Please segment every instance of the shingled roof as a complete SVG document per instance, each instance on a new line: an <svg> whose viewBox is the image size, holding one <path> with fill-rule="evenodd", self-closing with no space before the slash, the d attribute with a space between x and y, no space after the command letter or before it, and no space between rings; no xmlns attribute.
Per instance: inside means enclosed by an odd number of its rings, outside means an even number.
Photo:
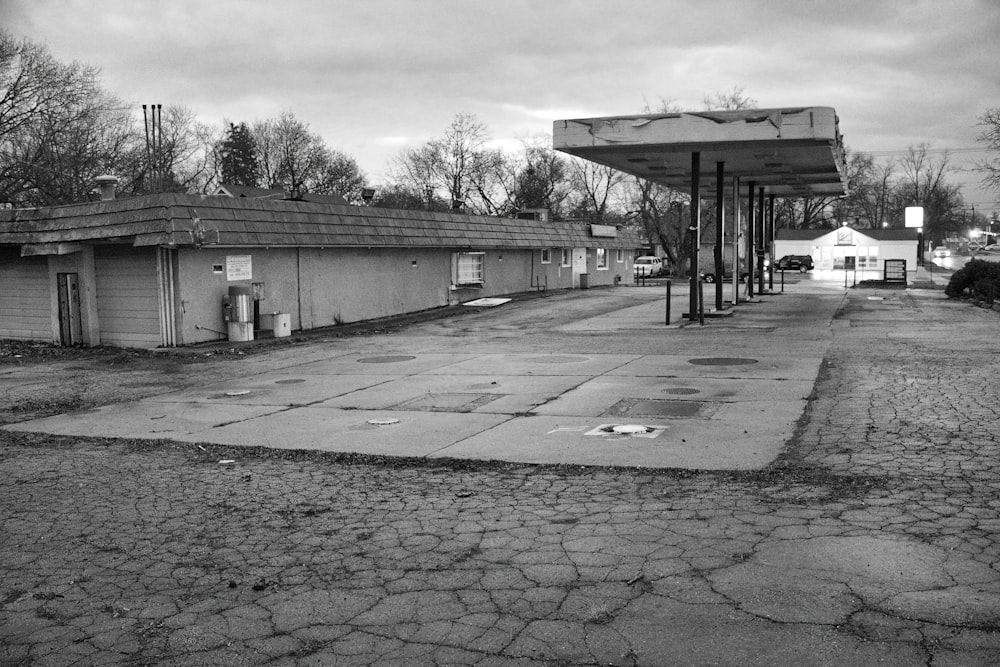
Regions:
<svg viewBox="0 0 1000 667"><path fill-rule="evenodd" d="M603 237L596 243L588 223L548 222L437 212L388 209L293 201L176 194L161 194L56 207L0 211L0 244L56 244L92 242L115 242L143 246L181 246L360 247L427 247L463 249L569 247L640 248L644 243L633 230L618 230L614 237Z"/></svg>
<svg viewBox="0 0 1000 667"><path fill-rule="evenodd" d="M888 228L870 229L849 227L854 231L876 240L883 241L916 241L918 237L917 230L912 228ZM777 231L775 235L777 240L792 241L806 241L815 239L835 232L837 228L805 229L791 229L785 228Z"/></svg>

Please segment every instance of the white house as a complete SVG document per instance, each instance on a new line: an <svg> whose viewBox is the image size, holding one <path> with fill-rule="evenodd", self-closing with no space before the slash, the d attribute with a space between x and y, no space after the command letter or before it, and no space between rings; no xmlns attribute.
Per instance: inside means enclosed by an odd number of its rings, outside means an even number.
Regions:
<svg viewBox="0 0 1000 667"><path fill-rule="evenodd" d="M808 255L813 258L815 270L855 270L858 280L883 278L886 260L904 260L908 282L914 279L918 258L918 234L916 229L857 229L847 226L834 229L783 229L776 233L774 248L775 259L788 255Z"/></svg>

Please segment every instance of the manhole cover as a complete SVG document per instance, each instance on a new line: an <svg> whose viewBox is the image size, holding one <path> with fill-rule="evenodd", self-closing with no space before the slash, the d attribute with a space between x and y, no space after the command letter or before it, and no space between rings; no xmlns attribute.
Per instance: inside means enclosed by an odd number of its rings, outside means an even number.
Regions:
<svg viewBox="0 0 1000 667"><path fill-rule="evenodd" d="M700 358L690 359L689 363L697 365L717 365L721 366L736 365L746 365L758 363L757 359L726 357L711 357L707 358Z"/></svg>
<svg viewBox="0 0 1000 667"><path fill-rule="evenodd" d="M294 378L296 379L289 379L279 380L274 383L278 384L283 385L303 383L306 380L302 379Z"/></svg>
<svg viewBox="0 0 1000 667"><path fill-rule="evenodd" d="M632 398L621 400L610 408L605 414L612 416L642 416L680 418L701 417L705 409L709 404L700 401L653 399L639 399Z"/></svg>
<svg viewBox="0 0 1000 667"><path fill-rule="evenodd" d="M691 395L700 393L700 390L691 388L675 387L670 388L666 388L662 390L663 393L677 395Z"/></svg>
<svg viewBox="0 0 1000 667"><path fill-rule="evenodd" d="M407 355L388 355L386 356L367 357L358 359L358 363L392 363L412 360L416 358L415 356Z"/></svg>

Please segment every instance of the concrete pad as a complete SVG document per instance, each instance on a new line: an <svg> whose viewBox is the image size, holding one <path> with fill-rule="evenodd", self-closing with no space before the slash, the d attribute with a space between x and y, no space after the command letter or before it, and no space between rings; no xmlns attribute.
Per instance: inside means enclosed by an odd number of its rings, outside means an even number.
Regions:
<svg viewBox="0 0 1000 667"><path fill-rule="evenodd" d="M771 416L751 426L736 415L723 419L668 419L532 416L510 420L432 453L433 457L506 461L542 464L569 464L603 466L637 466L655 468L738 469L761 469L779 454L792 425L787 418L797 419L803 406L799 404L788 408L783 418ZM635 424L652 427L654 432L634 435L601 432L597 428L612 424Z"/></svg>
<svg viewBox="0 0 1000 667"><path fill-rule="evenodd" d="M596 375L606 373L639 358L637 355L624 355L602 354L588 355L552 353L526 354L512 354L483 355L442 368L428 372L432 373L457 375L462 374L480 375L494 373L501 375Z"/></svg>
<svg viewBox="0 0 1000 667"><path fill-rule="evenodd" d="M315 407L300 407L269 415L263 419L249 419L184 435L176 439L192 442L207 442L230 445L262 446L285 449L307 449L321 451L409 457L427 456L444 447L495 426L510 418L505 415L497 415L349 410ZM374 425L369 420L398 421L387 425Z"/></svg>
<svg viewBox="0 0 1000 667"><path fill-rule="evenodd" d="M602 415L623 398L634 398L664 401L684 401L714 403L755 402L773 402L780 405L793 401L804 401L812 391L813 382L803 380L720 379L716 378L666 378L650 376L622 377L609 375L589 380L552 401L533 410L536 414L559 415Z"/></svg>
<svg viewBox="0 0 1000 667"><path fill-rule="evenodd" d="M648 355L610 371L611 375L674 377L711 377L797 379L815 382L822 356L810 357L749 356L738 351L721 353L717 350L706 349L706 354L677 356L669 355Z"/></svg>
<svg viewBox="0 0 1000 667"><path fill-rule="evenodd" d="M192 403L197 402L220 403L230 405L265 405L278 406L309 405L393 380L395 376L377 375L336 375L275 372L228 380L196 388L159 395L145 400L160 403Z"/></svg>
<svg viewBox="0 0 1000 667"><path fill-rule="evenodd" d="M475 359L474 355L432 353L415 353L393 350L391 351L378 351L339 356L333 359L315 361L305 364L297 364L292 368L287 369L291 374L382 375L406 375L422 373L463 362L468 359Z"/></svg>
<svg viewBox="0 0 1000 667"><path fill-rule="evenodd" d="M266 406L234 405L222 405L206 403L161 403L143 402L119 404L7 425L5 429L16 431L43 432L60 435L137 438L171 438L178 439L187 434L204 431L232 421L256 418L272 412L277 408Z"/></svg>
<svg viewBox="0 0 1000 667"><path fill-rule="evenodd" d="M527 412L588 380L590 376L535 376L487 375L442 375L428 374L397 379L322 402L322 406L331 407L380 410L404 405L422 396L451 393L480 394L495 395L494 399L473 411L510 414Z"/></svg>

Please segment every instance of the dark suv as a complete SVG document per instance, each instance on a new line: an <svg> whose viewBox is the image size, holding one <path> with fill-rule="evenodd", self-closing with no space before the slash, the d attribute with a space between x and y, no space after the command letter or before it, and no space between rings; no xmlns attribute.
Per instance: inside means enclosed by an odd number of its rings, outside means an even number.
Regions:
<svg viewBox="0 0 1000 667"><path fill-rule="evenodd" d="M797 270L803 273L813 269L814 265L812 257L808 255L786 255L779 259L776 264L777 270Z"/></svg>

